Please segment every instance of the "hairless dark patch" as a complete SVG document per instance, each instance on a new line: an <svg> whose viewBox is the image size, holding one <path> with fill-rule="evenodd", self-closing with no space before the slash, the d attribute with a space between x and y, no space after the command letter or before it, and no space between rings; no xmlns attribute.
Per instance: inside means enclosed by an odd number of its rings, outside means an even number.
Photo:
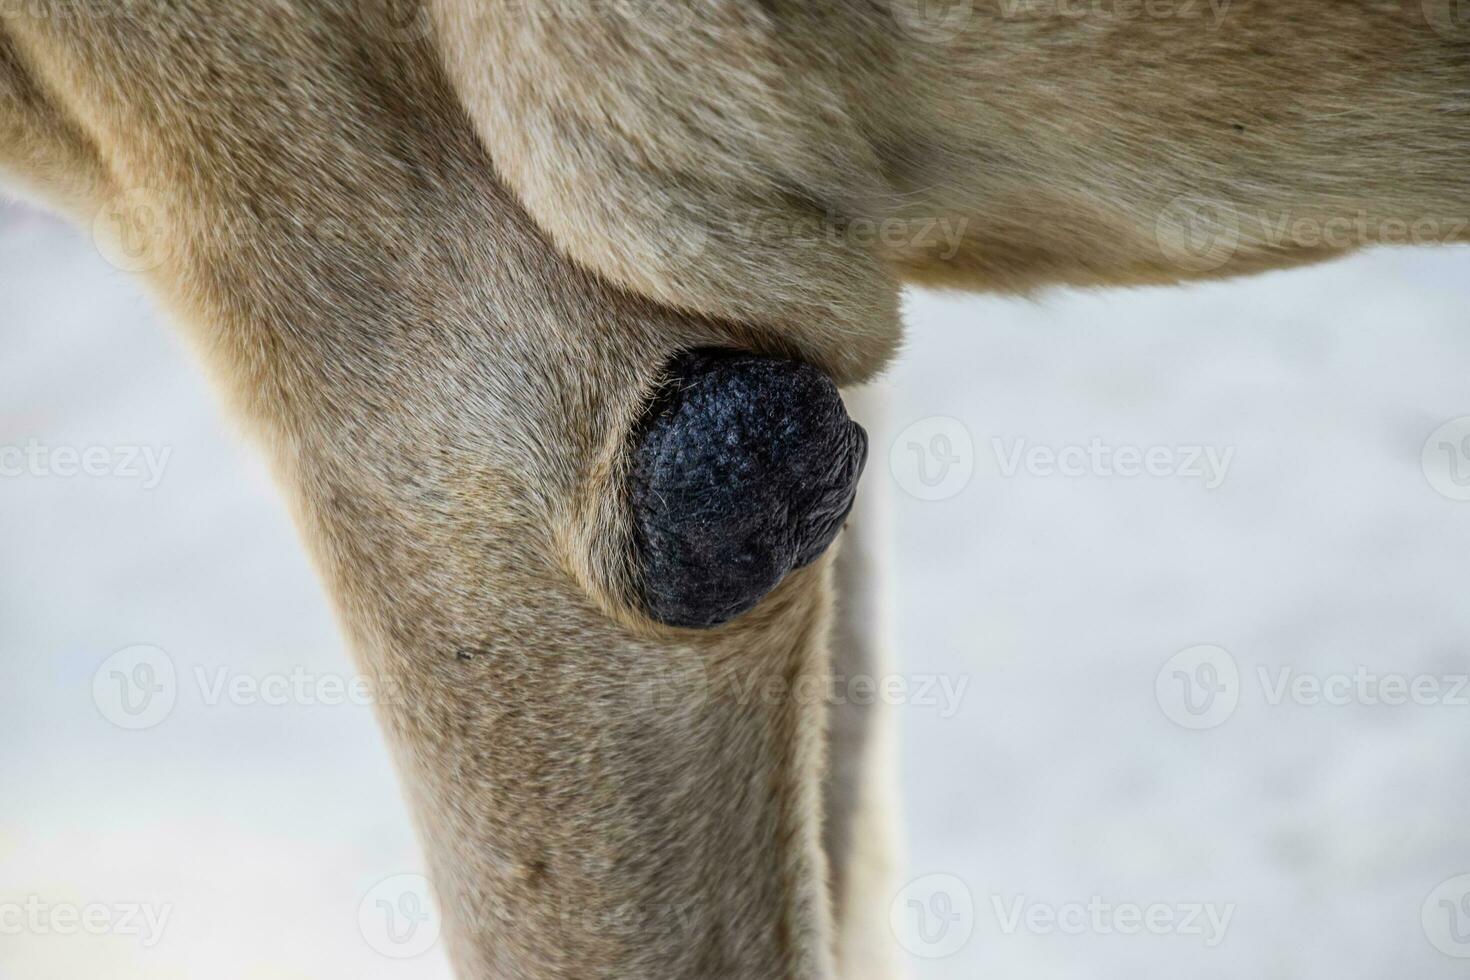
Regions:
<svg viewBox="0 0 1470 980"><path fill-rule="evenodd" d="M651 617L673 626L707 628L723 624L752 608L791 571L813 562L831 544L851 508L867 452L867 433L848 417L834 382L814 367L799 362L725 350L703 349L680 353L667 367L667 380L649 406L634 435L629 489L644 603Z"/></svg>

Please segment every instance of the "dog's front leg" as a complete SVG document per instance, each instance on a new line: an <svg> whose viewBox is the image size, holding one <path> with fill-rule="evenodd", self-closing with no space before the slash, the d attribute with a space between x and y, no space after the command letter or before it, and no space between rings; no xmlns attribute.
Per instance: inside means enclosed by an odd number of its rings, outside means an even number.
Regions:
<svg viewBox="0 0 1470 980"><path fill-rule="evenodd" d="M349 5L301 3L280 9L248 4L127 4L98 17L6 19L6 133L23 126L29 143L0 145L0 165L43 189L65 176L88 200L54 198L146 279L195 340L238 411L268 448L365 671L378 680L382 715L431 864L454 962L463 978L819 978L831 975L831 937L820 821L830 567L821 552L841 522L863 447L820 369L774 358L778 344L735 325L672 312L609 286L561 257L504 189L427 44L365 29ZM794 391L819 412L771 411Z"/></svg>
<svg viewBox="0 0 1470 980"><path fill-rule="evenodd" d="M342 386L273 433L302 516L365 668L383 687L382 715L428 852L456 963L463 977L819 978L829 976L830 927L820 824L829 567L826 558L788 574L772 593L734 620L691 630L654 621L638 586L641 550L619 527L623 473L654 378L687 324L620 300L570 273L535 301L574 304L584 316L608 318L609 331L525 338L525 349L454 354L499 332L458 316L443 347L422 334L398 367ZM338 368L324 355L294 367L324 382Z"/></svg>
<svg viewBox="0 0 1470 980"><path fill-rule="evenodd" d="M448 304L428 329L401 323L408 335L360 359L334 342L266 368L291 406L265 423L363 665L383 686L382 714L431 863L455 961L463 977L817 978L829 976L830 932L820 825L829 568L825 559L788 574L772 593L734 620L688 629L655 621L638 584L644 570L625 481L657 379L677 346L709 343L712 330L617 297L565 267L558 276L499 269L498 295L535 280L520 319ZM576 310L566 327L550 329L543 311ZM553 253L527 238L535 263L555 262Z"/></svg>

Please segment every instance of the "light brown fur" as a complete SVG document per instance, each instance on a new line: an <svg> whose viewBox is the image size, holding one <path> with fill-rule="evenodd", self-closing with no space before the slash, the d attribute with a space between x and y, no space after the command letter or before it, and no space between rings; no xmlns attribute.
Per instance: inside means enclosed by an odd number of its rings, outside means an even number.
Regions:
<svg viewBox="0 0 1470 980"><path fill-rule="evenodd" d="M864 766L842 758L823 804L827 711L811 698L751 696L753 677L808 691L829 672L832 557L791 576L752 613L709 633L674 630L646 620L631 599L627 518L616 490L630 422L670 353L713 343L800 354L849 384L873 377L897 347L900 281L1025 291L1051 283L1130 284L1239 273L1316 260L1386 237L1392 222L1434 221L1449 241L1470 209L1470 47L1432 0L1235 0L1218 20L1062 12L1061 2L982 0L948 20L924 19L918 0L436 1L423 11L305 0L0 6L0 173L129 253L271 454L363 667L406 695L381 711L430 860L462 977L817 977L885 971L863 942L889 897L855 840L876 823ZM835 634L843 663L870 662L861 605ZM1181 213L1226 243L1200 256L1177 241ZM835 748L869 753L868 719L838 719ZM1304 235L1302 229L1351 220L1347 239ZM937 220L960 233L950 245L920 233Z"/></svg>

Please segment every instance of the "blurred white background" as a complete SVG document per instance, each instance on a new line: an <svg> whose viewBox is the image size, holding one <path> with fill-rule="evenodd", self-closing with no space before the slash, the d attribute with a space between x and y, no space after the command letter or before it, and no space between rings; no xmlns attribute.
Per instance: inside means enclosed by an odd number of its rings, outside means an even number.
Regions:
<svg viewBox="0 0 1470 980"><path fill-rule="evenodd" d="M1037 302L914 295L906 353L883 380L896 411L888 430L875 432L868 480L890 484L894 670L911 692L897 708L908 855L889 934L918 978L1294 978L1466 977L1469 966L1470 866L1470 688L1470 501L1470 428L1435 431L1470 412L1470 254L1450 250L1378 252L1319 268L1191 289L1050 295ZM446 978L440 943L410 958L374 925L379 881L422 868L370 709L332 685L353 675L324 598L259 458L229 427L193 358L125 274L104 263L89 238L31 209L0 209L0 653L8 682L0 686L0 976L7 978ZM141 644L164 651L178 674L173 710L137 731L106 700L113 653ZM67 475L65 449L91 450L94 475ZM1154 474L1116 472L1152 459ZM1047 467L1050 451L1074 476Z"/></svg>

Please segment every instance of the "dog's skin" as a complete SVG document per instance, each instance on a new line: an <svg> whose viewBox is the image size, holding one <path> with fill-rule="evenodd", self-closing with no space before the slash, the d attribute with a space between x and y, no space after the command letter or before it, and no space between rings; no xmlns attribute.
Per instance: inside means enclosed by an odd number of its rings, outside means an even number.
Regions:
<svg viewBox="0 0 1470 980"><path fill-rule="evenodd" d="M842 599L835 629L830 581L870 591L866 502L836 553L794 570L750 610L702 631L667 625L649 605L627 483L645 414L679 354L713 346L796 360L845 386L873 378L898 346L901 281L996 289L1167 282L1310 262L1432 223L1437 240L1464 240L1470 205L1470 47L1449 0L1265 0L1137 5L995 0L938 7L915 0L436 0L423 10L335 0L114 0L90 5L32 0L0 5L0 173L127 255L192 338L230 400L270 452L363 667L402 694L380 709L433 870L456 968L462 977L887 977L881 787L870 717L829 714L819 696L835 657L847 675L876 668L874 599ZM1202 255L1177 233L1198 219L1227 245Z"/></svg>

